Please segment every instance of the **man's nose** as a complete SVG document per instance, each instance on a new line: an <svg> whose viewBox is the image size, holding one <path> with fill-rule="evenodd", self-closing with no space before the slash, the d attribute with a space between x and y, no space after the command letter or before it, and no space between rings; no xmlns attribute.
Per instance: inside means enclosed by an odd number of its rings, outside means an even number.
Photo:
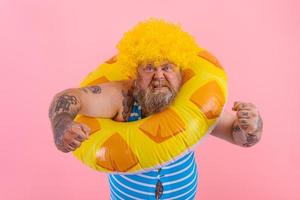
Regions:
<svg viewBox="0 0 300 200"><path fill-rule="evenodd" d="M157 79L164 79L165 78L164 75L163 69L162 71L159 67L158 70L157 68L154 74L154 78Z"/></svg>

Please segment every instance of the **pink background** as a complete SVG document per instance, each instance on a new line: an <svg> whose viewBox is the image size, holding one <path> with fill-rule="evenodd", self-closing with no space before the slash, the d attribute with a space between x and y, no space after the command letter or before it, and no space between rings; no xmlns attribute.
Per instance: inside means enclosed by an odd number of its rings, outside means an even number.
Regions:
<svg viewBox="0 0 300 200"><path fill-rule="evenodd" d="M93 69L116 52L115 46L124 33L138 22L151 16L181 23L184 29L194 35L199 44L209 50L218 57L228 73L229 81L229 101L227 106L230 110L234 101L240 100L257 104L264 121L263 137L259 144L251 148L241 148L211 136L197 148L197 160L199 171L199 181L197 199L211 200L226 199L231 200L300 199L300 161L298 144L300 139L299 132L296 128L300 109L300 82L298 77L300 62L300 8L299 1L293 0L205 1L172 1L168 0L136 1L101 1L97 0L85 1L57 0L29 0L25 1L0 0L0 26L1 106L0 179L0 199L24 199L28 200L49 199L62 200L68 198L75 200L86 199L96 200L109 198L109 189L106 175L89 169L69 154L63 154L55 149L47 115L50 101L55 93L66 88L75 87Z"/></svg>

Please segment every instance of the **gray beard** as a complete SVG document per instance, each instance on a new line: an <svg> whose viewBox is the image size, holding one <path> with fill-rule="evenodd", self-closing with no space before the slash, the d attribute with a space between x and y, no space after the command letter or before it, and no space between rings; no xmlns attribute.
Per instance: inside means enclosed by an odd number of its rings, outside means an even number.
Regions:
<svg viewBox="0 0 300 200"><path fill-rule="evenodd" d="M159 92L154 94L151 87L146 89L147 90L140 89L137 85L134 89L133 94L134 99L136 100L141 107L142 108L143 116L148 116L155 113L159 112L163 110L171 104L175 98L176 94L177 94L175 90L169 88L169 92Z"/></svg>

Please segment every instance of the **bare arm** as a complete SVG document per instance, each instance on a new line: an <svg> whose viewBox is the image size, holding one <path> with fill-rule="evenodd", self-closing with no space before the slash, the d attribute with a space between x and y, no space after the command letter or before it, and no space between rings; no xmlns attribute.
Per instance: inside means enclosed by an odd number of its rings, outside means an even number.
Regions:
<svg viewBox="0 0 300 200"><path fill-rule="evenodd" d="M210 134L219 138L229 142L233 144L235 144L232 133L233 129L232 129L236 116L233 115L226 110L225 110L222 115L218 122L218 123L214 129Z"/></svg>
<svg viewBox="0 0 300 200"><path fill-rule="evenodd" d="M118 89L119 85L118 83L107 83L103 84L81 88L74 88L65 90L55 95L53 100L49 109L49 117L51 121L58 115L63 114L68 114L73 120L77 114L83 114L88 116L95 117L112 118L117 112L119 108L118 104L120 104L121 91Z"/></svg>
<svg viewBox="0 0 300 200"><path fill-rule="evenodd" d="M249 103L236 102L234 105L233 110L238 112L234 115L225 110L225 111L221 117L219 122L215 128L210 134L227 141L233 144L244 147L250 147L258 143L260 139L262 134L263 122L261 117L257 109L253 104Z"/></svg>
<svg viewBox="0 0 300 200"><path fill-rule="evenodd" d="M111 82L98 85L81 88L74 88L65 90L55 95L49 108L49 119L50 119L53 131L55 143L58 149L64 152L68 152L76 149L87 137L89 133L89 127L83 124L77 123L73 121L77 114L82 114L93 117L112 118L117 114L121 103L121 97L122 93L120 88L122 84L118 82Z"/></svg>

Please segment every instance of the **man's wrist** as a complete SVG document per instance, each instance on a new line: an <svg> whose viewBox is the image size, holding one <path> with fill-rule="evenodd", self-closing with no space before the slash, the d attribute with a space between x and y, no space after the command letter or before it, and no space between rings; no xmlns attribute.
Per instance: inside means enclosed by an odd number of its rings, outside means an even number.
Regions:
<svg viewBox="0 0 300 200"><path fill-rule="evenodd" d="M63 136L64 132L66 129L68 125L68 124L72 123L73 119L73 118L70 114L66 113L60 113L53 117L52 122L52 126L54 137L54 141L56 146L59 150L64 151L63 142Z"/></svg>

